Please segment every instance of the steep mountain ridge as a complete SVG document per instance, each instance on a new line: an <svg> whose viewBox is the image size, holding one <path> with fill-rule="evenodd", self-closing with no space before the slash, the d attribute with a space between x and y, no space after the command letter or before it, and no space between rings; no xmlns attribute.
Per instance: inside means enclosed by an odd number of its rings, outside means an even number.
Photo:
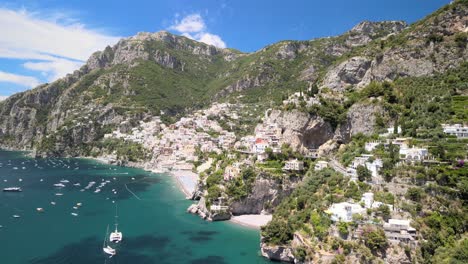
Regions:
<svg viewBox="0 0 468 264"><path fill-rule="evenodd" d="M13 96L0 103L0 137L3 145L29 149L39 146L45 135L51 135L63 130L61 134L66 134L73 126L73 134L83 135L90 131L90 135L81 139L63 142L70 149L99 139L103 133L123 120L130 118L138 120L149 116L160 115L168 122L172 122L172 117L205 106L211 102L229 98L255 104L264 109L276 104L293 92L306 89L317 82L339 93L348 87L361 87L373 80L390 80L403 76L421 76L443 71L458 65L467 58L466 43L460 42L460 34L466 34L467 22L467 7L463 0L442 9L425 19L408 27L404 22L395 21L383 22L364 21L340 36L304 41L284 41L270 45L256 52L248 54L230 49L221 49L183 37L176 36L164 31L155 33L142 33L121 40L115 45L93 54L83 67L62 79ZM55 153L71 154L59 147ZM57 133L55 141L60 143L64 138ZM81 153L72 151L73 155Z"/></svg>

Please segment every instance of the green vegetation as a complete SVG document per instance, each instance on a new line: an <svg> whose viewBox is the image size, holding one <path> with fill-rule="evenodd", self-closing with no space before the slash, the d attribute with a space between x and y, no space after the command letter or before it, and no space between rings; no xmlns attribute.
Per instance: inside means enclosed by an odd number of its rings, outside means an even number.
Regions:
<svg viewBox="0 0 468 264"><path fill-rule="evenodd" d="M148 154L141 144L129 141L122 140L118 139L105 139L102 143L98 144L99 147L117 155L117 159L122 160L126 160L134 162L145 160Z"/></svg>

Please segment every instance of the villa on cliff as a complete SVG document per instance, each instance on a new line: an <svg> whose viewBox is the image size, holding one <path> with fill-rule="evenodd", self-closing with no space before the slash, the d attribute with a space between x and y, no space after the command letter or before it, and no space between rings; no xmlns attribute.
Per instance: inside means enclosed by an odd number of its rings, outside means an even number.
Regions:
<svg viewBox="0 0 468 264"><path fill-rule="evenodd" d="M443 132L447 134L455 136L458 138L468 138L468 126L460 124L452 124L454 125L446 124L442 124Z"/></svg>

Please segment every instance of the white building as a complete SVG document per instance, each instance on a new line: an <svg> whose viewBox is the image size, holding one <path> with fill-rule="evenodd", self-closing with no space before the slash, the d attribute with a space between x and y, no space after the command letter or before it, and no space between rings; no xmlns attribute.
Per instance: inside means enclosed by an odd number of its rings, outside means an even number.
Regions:
<svg viewBox="0 0 468 264"><path fill-rule="evenodd" d="M361 202L364 203L365 208L371 208L373 209L378 208L383 205L388 206L391 211L393 211L393 205L386 204L378 201L374 201L374 194L371 192L367 192L362 195Z"/></svg>
<svg viewBox="0 0 468 264"><path fill-rule="evenodd" d="M468 138L468 126L467 126L460 124L448 125L450 124L442 124L443 130L443 132L447 134L456 136L458 138Z"/></svg>
<svg viewBox="0 0 468 264"><path fill-rule="evenodd" d="M337 221L350 222L353 220L352 217L355 214L361 214L365 212L367 210L358 204L346 202L341 203L332 204L332 205L327 211L330 215L332 221Z"/></svg>
<svg viewBox="0 0 468 264"><path fill-rule="evenodd" d="M398 242L396 243L403 242L409 243L416 240L416 229L410 226L410 220L390 219L389 219L387 223L384 223L383 228L385 232L385 234L388 240L392 242Z"/></svg>
<svg viewBox="0 0 468 264"><path fill-rule="evenodd" d="M326 161L318 161L315 165L314 169L315 171L319 171L328 167L328 162Z"/></svg>
<svg viewBox="0 0 468 264"><path fill-rule="evenodd" d="M286 162L284 168L283 168L284 170L295 171L300 171L304 170L304 162L296 159L295 160L291 160Z"/></svg>
<svg viewBox="0 0 468 264"><path fill-rule="evenodd" d="M264 153L266 148L270 146L269 145L267 141L263 139L259 138L258 137L255 141L255 143L252 150L254 153L261 154L259 153Z"/></svg>
<svg viewBox="0 0 468 264"><path fill-rule="evenodd" d="M401 146L399 151L400 157L401 157L407 161L421 161L427 159L429 154L427 149L425 148L417 148L411 147L413 148L408 148L404 146Z"/></svg>
<svg viewBox="0 0 468 264"><path fill-rule="evenodd" d="M368 152L370 152L374 150L377 146L381 144L381 142L375 141L371 142L366 142L365 145L365 150Z"/></svg>

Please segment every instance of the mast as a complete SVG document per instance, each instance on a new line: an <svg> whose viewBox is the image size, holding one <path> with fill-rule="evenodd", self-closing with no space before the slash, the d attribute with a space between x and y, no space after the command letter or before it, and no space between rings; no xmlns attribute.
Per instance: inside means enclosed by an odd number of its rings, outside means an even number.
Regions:
<svg viewBox="0 0 468 264"><path fill-rule="evenodd" d="M115 210L116 211L115 216L115 232L118 232L117 228L118 224L117 220L118 216L117 211L117 204L114 206L116 207Z"/></svg>
<svg viewBox="0 0 468 264"><path fill-rule="evenodd" d="M109 229L109 225L107 225L107 227L105 237L103 244L103 248L107 247L106 246L107 237Z"/></svg>

